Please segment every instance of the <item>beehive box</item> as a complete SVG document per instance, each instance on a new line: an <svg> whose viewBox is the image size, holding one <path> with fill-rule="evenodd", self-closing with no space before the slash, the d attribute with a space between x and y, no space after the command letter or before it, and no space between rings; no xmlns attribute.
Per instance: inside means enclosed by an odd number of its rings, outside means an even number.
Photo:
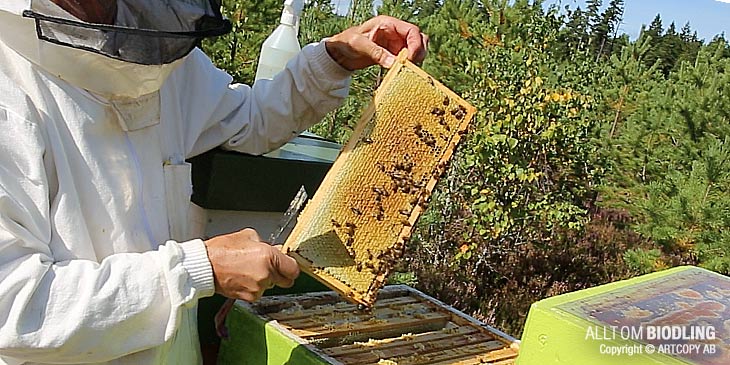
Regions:
<svg viewBox="0 0 730 365"><path fill-rule="evenodd" d="M396 260L402 256L406 238L410 236L412 227L424 209L430 195L475 111L473 107L409 61L403 51L376 92L374 99L361 118L350 140L328 173L319 189L305 208L283 249L297 260L303 270L354 302L370 307L375 301L377 290L382 287Z"/></svg>
<svg viewBox="0 0 730 365"><path fill-rule="evenodd" d="M249 364L262 365L294 364L299 365L332 364L390 364L394 365L421 364L513 364L518 351L515 339L407 286L389 286L381 290L375 306L368 312L358 310L356 306L345 301L334 292L325 292L264 298L254 305L239 300L228 318L230 339L223 341L218 364L227 365Z"/></svg>
<svg viewBox="0 0 730 365"><path fill-rule="evenodd" d="M707 270L695 267L680 267L614 283L549 298L533 304L524 329L518 365L542 365L548 363L558 365L597 365L610 364L633 365L730 365L730 278ZM673 336L679 334L680 339L656 336L659 332Z"/></svg>

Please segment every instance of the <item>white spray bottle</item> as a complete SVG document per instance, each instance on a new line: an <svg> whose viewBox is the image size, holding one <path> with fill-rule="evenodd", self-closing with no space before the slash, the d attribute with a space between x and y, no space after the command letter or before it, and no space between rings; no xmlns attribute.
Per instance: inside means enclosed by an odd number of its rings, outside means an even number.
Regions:
<svg viewBox="0 0 730 365"><path fill-rule="evenodd" d="M303 0L285 0L280 22L280 24L276 29L265 41L262 46L255 79L273 79L275 75L284 69L288 61L295 57L301 50L298 38L299 19L303 8Z"/></svg>

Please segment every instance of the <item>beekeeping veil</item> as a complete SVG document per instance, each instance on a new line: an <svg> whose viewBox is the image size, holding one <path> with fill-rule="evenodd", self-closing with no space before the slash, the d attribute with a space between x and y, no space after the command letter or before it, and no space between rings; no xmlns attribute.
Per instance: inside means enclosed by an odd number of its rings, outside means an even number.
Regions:
<svg viewBox="0 0 730 365"><path fill-rule="evenodd" d="M203 38L225 34L231 29L230 23L220 14L220 0L116 0L116 10L112 24L99 24L83 21L49 0L4 0L0 5L0 40L46 70L80 87L105 95L134 97L158 90L177 62L188 54ZM84 0L68 0L69 3L78 3Z"/></svg>

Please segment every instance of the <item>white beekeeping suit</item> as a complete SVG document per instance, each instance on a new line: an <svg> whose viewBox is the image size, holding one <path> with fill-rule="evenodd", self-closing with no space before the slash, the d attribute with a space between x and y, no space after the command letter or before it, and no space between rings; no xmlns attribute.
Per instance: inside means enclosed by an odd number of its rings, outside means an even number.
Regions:
<svg viewBox="0 0 730 365"><path fill-rule="evenodd" d="M0 3L0 364L89 363L128 364L183 364L200 362L195 313L197 299L214 294L214 282L204 243L187 235L186 215L190 194L190 169L185 159L220 145L250 153L262 153L277 147L336 107L347 94L350 74L330 59L322 44L308 45L274 81L257 83L253 89L245 85L230 85L231 77L219 70L194 45L200 37L223 33L228 30L213 1L118 0L117 26L108 26L102 31L78 20L46 0L5 0Z"/></svg>

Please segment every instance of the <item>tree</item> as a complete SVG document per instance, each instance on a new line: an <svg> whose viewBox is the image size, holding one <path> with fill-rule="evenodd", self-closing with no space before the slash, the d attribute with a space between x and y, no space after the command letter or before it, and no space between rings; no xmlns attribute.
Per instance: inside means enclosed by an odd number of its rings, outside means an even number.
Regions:
<svg viewBox="0 0 730 365"><path fill-rule="evenodd" d="M676 30L675 22L672 22L665 33L661 40L660 51L662 63L662 70L665 75L668 75L670 71L674 69L680 58L684 49L684 44Z"/></svg>
<svg viewBox="0 0 730 365"><path fill-rule="evenodd" d="M413 0L412 6L413 12L417 14L421 18L425 18L430 16L434 14L442 5L444 1L438 0Z"/></svg>
<svg viewBox="0 0 730 365"><path fill-rule="evenodd" d="M603 15L603 22L607 24L609 32L606 35L605 41L608 42L608 47L603 47L599 52L599 56L604 54L609 55L612 53L614 42L618 36L624 12L624 0L611 0L608 7Z"/></svg>
<svg viewBox="0 0 730 365"><path fill-rule="evenodd" d="M581 52L586 48L589 40L589 30L590 28L588 14L579 7L573 10L566 6L567 20L565 26L560 33L560 44L565 47L566 51L563 54L570 55Z"/></svg>
<svg viewBox="0 0 730 365"><path fill-rule="evenodd" d="M348 16L351 20L351 25L359 24L365 21L370 18L374 15L374 5L372 0L352 0Z"/></svg>
<svg viewBox="0 0 730 365"><path fill-rule="evenodd" d="M702 41L699 40L697 36L697 32L692 30L688 21L682 28L679 35L682 47L680 55L675 65L675 69L684 63L688 63L692 64L696 61L697 55L702 46Z"/></svg>
<svg viewBox="0 0 730 365"><path fill-rule="evenodd" d="M646 40L649 42L650 48L643 60L645 65L649 67L653 66L656 62L660 60L660 51L661 41L664 31L660 14L657 14L656 16L650 24L648 28L642 30L639 40L640 42Z"/></svg>
<svg viewBox="0 0 730 365"><path fill-rule="evenodd" d="M252 84L254 79L261 46L266 38L278 25L281 12L281 2L277 0L249 1L227 0L222 3L222 11L225 16L230 19L233 25L232 32L224 36L203 41L202 48L212 59L216 60L217 65L232 75L237 82Z"/></svg>
<svg viewBox="0 0 730 365"><path fill-rule="evenodd" d="M657 14L653 20L650 24L650 25L646 32L646 35L651 36L654 41L658 39L662 36L664 32L661 18L660 14Z"/></svg>
<svg viewBox="0 0 730 365"><path fill-rule="evenodd" d="M586 13L590 27L592 28L601 21L600 11L602 4L602 0L586 0Z"/></svg>
<svg viewBox="0 0 730 365"><path fill-rule="evenodd" d="M305 3L300 26L300 40L302 44L307 44L313 42L319 41L325 37L335 34L345 26L345 22L344 18L334 14L335 9L331 2L327 0L313 0Z"/></svg>

